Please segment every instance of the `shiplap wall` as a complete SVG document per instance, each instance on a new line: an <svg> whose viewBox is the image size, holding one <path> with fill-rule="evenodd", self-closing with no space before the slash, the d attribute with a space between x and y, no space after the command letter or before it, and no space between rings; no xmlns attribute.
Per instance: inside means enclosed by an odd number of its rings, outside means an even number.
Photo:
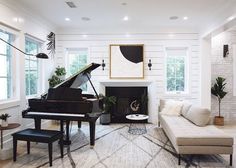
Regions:
<svg viewBox="0 0 236 168"><path fill-rule="evenodd" d="M199 41L199 35L196 33L171 33L173 34L165 33L144 33L132 34L128 35L120 34L93 34L85 35L77 33L71 33L69 30L68 32L58 33L56 35L56 66L65 66L65 52L66 48L74 48L87 47L89 51L88 63L91 62L101 63L104 58L106 66L104 72L101 66L92 73L92 80L98 91L99 89L99 81L109 80L109 44L144 44L144 56L145 80L149 80L153 81L156 88L155 92L156 107L158 104L160 98L186 99L195 104L200 104L200 64ZM184 95L179 95L175 94L169 95L165 93L165 47L188 47L189 51L189 81L189 93ZM150 72L147 65L150 58L152 61L152 69Z"/></svg>

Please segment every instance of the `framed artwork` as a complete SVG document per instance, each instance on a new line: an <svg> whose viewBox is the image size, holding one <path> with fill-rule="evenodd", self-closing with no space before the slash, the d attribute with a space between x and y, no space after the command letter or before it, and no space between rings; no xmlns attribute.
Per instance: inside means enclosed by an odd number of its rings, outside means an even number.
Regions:
<svg viewBox="0 0 236 168"><path fill-rule="evenodd" d="M143 79L144 77L144 57L143 44L134 44L130 45L120 44L114 44L110 45L110 79Z"/></svg>

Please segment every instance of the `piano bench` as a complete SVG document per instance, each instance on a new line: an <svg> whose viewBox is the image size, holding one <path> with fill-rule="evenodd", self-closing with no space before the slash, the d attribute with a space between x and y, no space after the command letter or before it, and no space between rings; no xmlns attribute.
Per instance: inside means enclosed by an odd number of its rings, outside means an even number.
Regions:
<svg viewBox="0 0 236 168"><path fill-rule="evenodd" d="M61 131L47 130L46 130L27 129L20 131L12 134L13 138L13 161L16 161L17 151L17 140L26 141L27 141L27 152L29 155L30 151L30 142L48 143L49 159L49 163L51 167L52 165L52 143L58 140L60 141L60 146L61 158L63 158L63 134Z"/></svg>

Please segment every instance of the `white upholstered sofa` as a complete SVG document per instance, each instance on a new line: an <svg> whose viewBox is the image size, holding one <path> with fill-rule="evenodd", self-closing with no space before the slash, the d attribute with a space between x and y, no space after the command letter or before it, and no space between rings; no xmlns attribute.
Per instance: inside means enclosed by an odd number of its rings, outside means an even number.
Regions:
<svg viewBox="0 0 236 168"><path fill-rule="evenodd" d="M195 107L189 104L183 104L181 108L181 115L171 115L162 113L162 112L166 105L166 101L161 99L159 109L159 126L161 126L171 142L173 146L178 154L178 163L180 166L181 159L181 155L190 154L230 154L230 165L232 165L233 147L233 137L227 135L223 133L223 131L217 128L213 125L208 125L209 121L208 116L210 119L210 111L206 109L198 108L200 107Z"/></svg>

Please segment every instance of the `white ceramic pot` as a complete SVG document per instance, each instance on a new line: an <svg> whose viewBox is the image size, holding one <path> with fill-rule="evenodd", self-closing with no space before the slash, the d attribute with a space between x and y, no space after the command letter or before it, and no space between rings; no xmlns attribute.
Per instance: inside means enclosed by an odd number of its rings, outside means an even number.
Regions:
<svg viewBox="0 0 236 168"><path fill-rule="evenodd" d="M57 76L61 79L59 80L62 80L64 81L65 79L65 75L61 76Z"/></svg>
<svg viewBox="0 0 236 168"><path fill-rule="evenodd" d="M7 121L3 120L2 121L1 127L7 127L8 125L8 121L6 120Z"/></svg>

